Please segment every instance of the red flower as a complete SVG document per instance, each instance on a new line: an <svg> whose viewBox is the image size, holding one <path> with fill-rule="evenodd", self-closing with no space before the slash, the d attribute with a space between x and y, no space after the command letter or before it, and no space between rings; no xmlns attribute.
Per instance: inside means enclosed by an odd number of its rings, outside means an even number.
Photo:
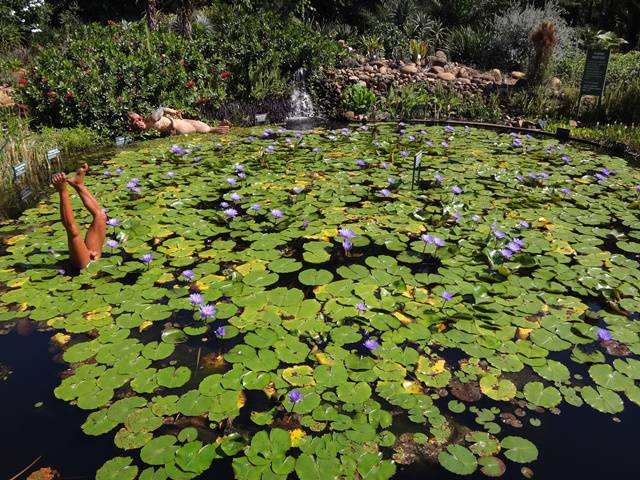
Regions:
<svg viewBox="0 0 640 480"><path fill-rule="evenodd" d="M185 85L187 87L192 87L194 86L196 82L192 80L191 81L185 82L184 86Z"/></svg>
<svg viewBox="0 0 640 480"><path fill-rule="evenodd" d="M220 74L220 78L223 79L223 80L232 76L232 72L225 70Z"/></svg>
<svg viewBox="0 0 640 480"><path fill-rule="evenodd" d="M25 87L23 86L27 86L29 82L28 81L26 78L23 77L19 79L18 82L19 85Z"/></svg>
<svg viewBox="0 0 640 480"><path fill-rule="evenodd" d="M68 98L72 98L74 97L74 93L73 92L68 90L65 94L65 97Z"/></svg>
<svg viewBox="0 0 640 480"><path fill-rule="evenodd" d="M47 96L51 98L55 98L57 97L57 93L54 91L48 91L47 94Z"/></svg>
<svg viewBox="0 0 640 480"><path fill-rule="evenodd" d="M21 110L25 111L28 110L28 106L25 104L21 104L23 103L19 104L18 103L18 108Z"/></svg>

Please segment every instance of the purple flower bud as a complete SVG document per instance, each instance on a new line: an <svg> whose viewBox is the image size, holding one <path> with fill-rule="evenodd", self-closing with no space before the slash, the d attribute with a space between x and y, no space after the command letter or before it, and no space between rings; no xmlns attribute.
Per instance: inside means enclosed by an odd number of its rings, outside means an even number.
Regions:
<svg viewBox="0 0 640 480"><path fill-rule="evenodd" d="M189 295L189 299L192 305L200 305L205 301L200 293L193 293Z"/></svg>
<svg viewBox="0 0 640 480"><path fill-rule="evenodd" d="M442 147L447 148L449 147L449 144L446 142L442 142L441 145Z"/></svg>
<svg viewBox="0 0 640 480"><path fill-rule="evenodd" d="M360 159L355 162L357 166L363 167L367 165L367 164L364 160Z"/></svg>
<svg viewBox="0 0 640 480"><path fill-rule="evenodd" d="M58 269L60 270L57 270L57 273L60 275L64 275L66 274L66 270L62 269Z"/></svg>
<svg viewBox="0 0 640 480"><path fill-rule="evenodd" d="M426 145L429 147L432 147L433 146L433 142L431 141L426 141Z"/></svg>
<svg viewBox="0 0 640 480"><path fill-rule="evenodd" d="M230 199L235 202L240 201L242 199L241 195L238 194L234 192L230 195Z"/></svg>
<svg viewBox="0 0 640 480"><path fill-rule="evenodd" d="M111 175L111 172L109 171L103 171L103 175L107 176Z"/></svg>
<svg viewBox="0 0 640 480"><path fill-rule="evenodd" d="M216 336L220 337L224 337L226 334L225 328L223 326L219 326L214 332Z"/></svg>
<svg viewBox="0 0 640 480"><path fill-rule="evenodd" d="M220 204L220 206L223 208L225 208L229 207L230 204L228 202L224 201L223 200Z"/></svg>
<svg viewBox="0 0 640 480"><path fill-rule="evenodd" d="M237 182L238 181L234 178L227 178L226 180L227 184L231 185L235 185Z"/></svg>
<svg viewBox="0 0 640 480"><path fill-rule="evenodd" d="M301 392L297 390L293 390L288 394L288 398L289 400L292 404L296 404L302 401L302 394Z"/></svg>
<svg viewBox="0 0 640 480"><path fill-rule="evenodd" d="M598 328L596 332L598 339L599 339L603 341L610 341L613 339L612 335L607 329L603 328Z"/></svg>
<svg viewBox="0 0 640 480"><path fill-rule="evenodd" d="M187 280L190 281L194 278L195 274L196 273L192 270L186 270L182 272L182 276Z"/></svg>
<svg viewBox="0 0 640 480"><path fill-rule="evenodd" d="M396 183L396 179L392 177L391 177L387 179L388 183L390 184L394 184Z"/></svg>
<svg viewBox="0 0 640 480"><path fill-rule="evenodd" d="M454 296L452 293L445 291L444 291L441 296L442 298L445 302L448 301L452 300Z"/></svg>
<svg viewBox="0 0 640 480"><path fill-rule="evenodd" d="M525 221L526 220L522 220L519 222L519 226L523 228L529 228L530 226L529 222Z"/></svg>
<svg viewBox="0 0 640 480"><path fill-rule="evenodd" d="M300 194L304 189L301 187L295 187L294 186L293 191L295 194Z"/></svg>
<svg viewBox="0 0 640 480"><path fill-rule="evenodd" d="M403 151L402 150L401 155L406 158L407 157L411 154L407 151Z"/></svg>
<svg viewBox="0 0 640 480"><path fill-rule="evenodd" d="M352 249L353 245L352 241L346 240L342 243L342 245L345 252L346 253L347 253Z"/></svg>
<svg viewBox="0 0 640 480"><path fill-rule="evenodd" d="M436 174L435 176L434 174L434 178L436 182L442 182L443 178L444 177L440 174Z"/></svg>
<svg viewBox="0 0 640 480"><path fill-rule="evenodd" d="M499 230L495 230L493 233L495 238L500 239L504 239L506 236L507 235L503 232Z"/></svg>
<svg viewBox="0 0 640 480"><path fill-rule="evenodd" d="M145 254L140 257L140 261L147 264L154 260L154 255L150 253L146 254Z"/></svg>
<svg viewBox="0 0 640 480"><path fill-rule="evenodd" d="M500 250L500 254L505 258L510 258L513 256L513 252L507 248Z"/></svg>
<svg viewBox="0 0 640 480"><path fill-rule="evenodd" d="M563 188L562 190L561 188L561 193L565 194L566 195L571 195L572 193L572 191L571 190L567 188Z"/></svg>
<svg viewBox="0 0 640 480"><path fill-rule="evenodd" d="M303 224L303 228L304 228L308 227L309 223L307 220L304 220L302 226Z"/></svg>
<svg viewBox="0 0 640 480"><path fill-rule="evenodd" d="M522 141L519 139L514 139L513 142L513 147L518 148L522 147Z"/></svg>
<svg viewBox="0 0 640 480"><path fill-rule="evenodd" d="M245 167L242 165L238 163L235 163L234 166L235 171L238 172L244 171Z"/></svg>
<svg viewBox="0 0 640 480"><path fill-rule="evenodd" d="M640 193L640 185L636 185L635 188L636 192Z"/></svg>
<svg viewBox="0 0 640 480"><path fill-rule="evenodd" d="M452 186L452 192L455 194L460 194L462 193L462 189L458 186L456 184L453 188Z"/></svg>
<svg viewBox="0 0 640 480"><path fill-rule="evenodd" d="M113 172L117 175L123 174L124 170L120 168L118 168Z"/></svg>
<svg viewBox="0 0 640 480"><path fill-rule="evenodd" d="M381 191L380 189L380 194L384 196L385 197L389 196L391 194L390 190L386 189L382 189Z"/></svg>
<svg viewBox="0 0 640 480"><path fill-rule="evenodd" d="M362 313L366 311L367 310L367 306L365 303L361 302L360 302L356 304L355 307L358 311L358 312Z"/></svg>
<svg viewBox="0 0 640 480"><path fill-rule="evenodd" d="M455 132L455 128L449 125L446 125L444 129L445 133L451 133Z"/></svg>
<svg viewBox="0 0 640 480"><path fill-rule="evenodd" d="M376 340L372 339L367 339L364 343L364 345L367 349L371 351L378 350L380 347L380 345Z"/></svg>
<svg viewBox="0 0 640 480"><path fill-rule="evenodd" d="M322 150L318 147L314 147L312 151L315 153L320 153L321 151Z"/></svg>
<svg viewBox="0 0 640 480"><path fill-rule="evenodd" d="M571 158L568 156L562 156L561 158L564 162L568 162L567 163L571 161Z"/></svg>
<svg viewBox="0 0 640 480"><path fill-rule="evenodd" d="M455 222L457 223L462 217L462 215L458 213L455 213L453 216Z"/></svg>
<svg viewBox="0 0 640 480"><path fill-rule="evenodd" d="M198 156L195 156L193 159L194 162L198 162L202 159Z"/></svg>
<svg viewBox="0 0 640 480"><path fill-rule="evenodd" d="M270 215L275 218L281 218L285 215L284 214L281 210L277 209L274 209L270 211Z"/></svg>
<svg viewBox="0 0 640 480"><path fill-rule="evenodd" d="M243 172L241 172L237 174L238 178L243 179L247 177L247 174Z"/></svg>
<svg viewBox="0 0 640 480"><path fill-rule="evenodd" d="M137 183L130 181L124 186L129 189L133 189L137 187Z"/></svg>
<svg viewBox="0 0 640 480"><path fill-rule="evenodd" d="M117 248L119 246L119 242L115 240L111 239L110 239L106 241L106 245L111 249Z"/></svg>
<svg viewBox="0 0 640 480"><path fill-rule="evenodd" d="M260 204L253 204L252 206L251 204L250 210L257 211L261 209L262 208Z"/></svg>

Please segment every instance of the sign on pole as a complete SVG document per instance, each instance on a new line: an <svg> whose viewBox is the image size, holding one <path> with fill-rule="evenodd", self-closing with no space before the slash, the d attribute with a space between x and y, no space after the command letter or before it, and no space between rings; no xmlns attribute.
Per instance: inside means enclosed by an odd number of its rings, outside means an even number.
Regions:
<svg viewBox="0 0 640 480"><path fill-rule="evenodd" d="M583 96L597 96L600 100L604 95L610 55L610 50L588 50L581 86L580 95L578 106L578 111L580 106Z"/></svg>

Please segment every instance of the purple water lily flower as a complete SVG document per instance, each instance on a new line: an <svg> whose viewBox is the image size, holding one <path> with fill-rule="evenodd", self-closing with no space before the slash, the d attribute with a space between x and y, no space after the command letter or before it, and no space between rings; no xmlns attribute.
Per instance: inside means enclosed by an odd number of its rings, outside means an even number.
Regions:
<svg viewBox="0 0 640 480"><path fill-rule="evenodd" d="M571 195L572 193L572 191L571 190L567 188L564 188L560 190L561 192L562 193L566 195Z"/></svg>
<svg viewBox="0 0 640 480"><path fill-rule="evenodd" d="M110 239L106 241L106 245L111 249L117 248L119 246L119 242L113 239Z"/></svg>
<svg viewBox="0 0 640 480"><path fill-rule="evenodd" d="M389 196L391 194L390 190L386 189L382 189L381 191L380 189L380 194L384 196L385 197Z"/></svg>
<svg viewBox="0 0 640 480"><path fill-rule="evenodd" d="M245 167L242 165L238 163L235 163L234 166L235 171L237 172L244 171Z"/></svg>
<svg viewBox="0 0 640 480"><path fill-rule="evenodd" d="M432 147L433 146L433 142L428 140L427 139L426 144L428 147Z"/></svg>
<svg viewBox="0 0 640 480"><path fill-rule="evenodd" d="M348 240L344 240L342 244L345 254L349 253L353 247L353 243L352 242Z"/></svg>
<svg viewBox="0 0 640 480"><path fill-rule="evenodd" d="M131 189L133 193L140 195L142 192L141 188L137 187L135 187Z"/></svg>
<svg viewBox="0 0 640 480"><path fill-rule="evenodd" d="M281 218L285 215L284 214L281 210L277 209L274 209L270 211L270 215L275 218Z"/></svg>
<svg viewBox="0 0 640 480"><path fill-rule="evenodd" d="M447 133L451 133L455 132L455 128L453 126L447 125L446 127L445 125L444 132Z"/></svg>
<svg viewBox="0 0 640 480"><path fill-rule="evenodd" d="M136 188L137 188L137 183L133 182L134 181L130 181L125 185L126 187L127 188L132 190Z"/></svg>
<svg viewBox="0 0 640 480"><path fill-rule="evenodd" d="M599 173L597 173L594 175L597 180L601 182L605 180L606 180L607 177L606 176Z"/></svg>
<svg viewBox="0 0 640 480"><path fill-rule="evenodd" d="M190 304L195 305L201 305L204 301L204 300L203 296L199 293L193 293L189 295Z"/></svg>
<svg viewBox="0 0 640 480"><path fill-rule="evenodd" d="M547 173L543 172L539 173L538 172L538 177L541 178L547 178L550 176Z"/></svg>
<svg viewBox="0 0 640 480"><path fill-rule="evenodd" d="M243 179L245 179L247 176L247 174L243 172L241 172L237 174L238 178Z"/></svg>
<svg viewBox="0 0 640 480"><path fill-rule="evenodd" d="M210 318L214 317L216 312L216 308L213 305L209 304L203 304L205 305L200 305L199 310L200 313L202 318Z"/></svg>
<svg viewBox="0 0 640 480"><path fill-rule="evenodd" d="M62 269L58 269L57 272L60 275L64 276L66 274L66 270Z"/></svg>
<svg viewBox="0 0 640 480"><path fill-rule="evenodd" d="M366 125L364 125L358 128L361 130L366 131L370 128Z"/></svg>
<svg viewBox="0 0 640 480"><path fill-rule="evenodd" d="M411 154L407 151L403 151L402 150L401 155L406 158L407 157Z"/></svg>
<svg viewBox="0 0 640 480"><path fill-rule="evenodd" d="M273 145L269 145L266 150L268 153L272 153L275 149L275 146Z"/></svg>
<svg viewBox="0 0 640 480"><path fill-rule="evenodd" d="M478 223L481 221L481 217L477 215L473 215L471 218L473 222Z"/></svg>
<svg viewBox="0 0 640 480"><path fill-rule="evenodd" d="M150 253L146 254L145 254L140 257L140 261L144 263L148 264L154 260L154 255Z"/></svg>
<svg viewBox="0 0 640 480"><path fill-rule="evenodd" d="M437 182L442 182L443 178L444 177L440 174L436 174L435 176L434 174L434 180Z"/></svg>
<svg viewBox="0 0 640 480"><path fill-rule="evenodd" d="M293 390L288 394L288 398L289 400L292 404L296 404L302 401L302 394L301 392L297 390Z"/></svg>
<svg viewBox="0 0 640 480"><path fill-rule="evenodd" d="M364 345L368 350L373 351L380 349L380 345L376 340L372 339L367 339L364 343Z"/></svg>
<svg viewBox="0 0 640 480"><path fill-rule="evenodd" d="M604 328L598 328L596 332L598 339L604 341L610 341L613 339L612 335L610 331Z"/></svg>
<svg viewBox="0 0 640 480"><path fill-rule="evenodd" d="M562 161L563 161L567 163L571 161L571 158L568 156L563 156L561 157Z"/></svg>
<svg viewBox="0 0 640 480"><path fill-rule="evenodd" d="M260 204L252 204L250 208L250 210L257 211L261 209L262 208Z"/></svg>
<svg viewBox="0 0 640 480"><path fill-rule="evenodd" d="M229 207L230 204L228 202L224 201L223 200L220 204L220 206L223 208L225 208Z"/></svg>
<svg viewBox="0 0 640 480"><path fill-rule="evenodd" d="M304 189L301 187L295 187L294 186L293 191L295 194L300 194Z"/></svg>
<svg viewBox="0 0 640 480"><path fill-rule="evenodd" d="M194 162L198 162L202 159L198 156L195 156L193 159Z"/></svg>
<svg viewBox="0 0 640 480"><path fill-rule="evenodd" d="M635 188L636 192L640 193L640 185L636 185Z"/></svg>
<svg viewBox="0 0 640 480"><path fill-rule="evenodd" d="M338 230L338 236L343 238L346 239L352 239L356 237L356 235L354 231L348 228L342 228Z"/></svg>
<svg viewBox="0 0 640 480"><path fill-rule="evenodd" d="M238 212L236 209L232 208L228 208L223 211L223 213L229 218L234 218L238 216Z"/></svg>
<svg viewBox="0 0 640 480"><path fill-rule="evenodd" d="M415 136L411 135L409 137L408 135L408 140L411 141L415 141Z"/></svg>
<svg viewBox="0 0 640 480"><path fill-rule="evenodd" d="M48 253L53 254L57 253L56 252L53 248L49 248L48 251Z"/></svg>
<svg viewBox="0 0 640 480"><path fill-rule="evenodd" d="M452 293L445 291L444 291L441 296L442 298L445 302L448 301L452 300L454 296Z"/></svg>
<svg viewBox="0 0 640 480"><path fill-rule="evenodd" d="M111 175L111 172L107 170L105 170L104 172L103 170L103 175L107 176Z"/></svg>
<svg viewBox="0 0 640 480"><path fill-rule="evenodd" d="M537 179L538 175L534 173L528 173L527 176L528 178L533 179Z"/></svg>
<svg viewBox="0 0 640 480"><path fill-rule="evenodd" d="M510 258L513 256L513 252L510 249L506 248L500 250L500 254L505 258Z"/></svg>
<svg viewBox="0 0 640 480"><path fill-rule="evenodd" d="M116 168L114 172L116 175L120 175L125 171L121 168Z"/></svg>
<svg viewBox="0 0 640 480"><path fill-rule="evenodd" d="M452 192L455 194L460 194L462 193L462 189L458 186L456 185L452 187Z"/></svg>
<svg viewBox="0 0 640 480"><path fill-rule="evenodd" d="M442 147L447 148L449 147L449 144L446 142L442 142L441 145Z"/></svg>
<svg viewBox="0 0 640 480"><path fill-rule="evenodd" d="M348 136L349 130L348 128L342 128L341 133L346 136L347 134Z"/></svg>
<svg viewBox="0 0 640 480"><path fill-rule="evenodd" d="M389 164L385 162L382 162L380 165L380 167L384 169L388 169L389 168Z"/></svg>
<svg viewBox="0 0 640 480"><path fill-rule="evenodd" d="M170 150L172 154L173 153L181 155L183 154L183 152L182 148L178 145L173 145Z"/></svg>
<svg viewBox="0 0 640 480"><path fill-rule="evenodd" d="M305 228L308 227L309 223L307 220L304 220L302 225L304 229Z"/></svg>
<svg viewBox="0 0 640 480"><path fill-rule="evenodd" d="M547 155L552 155L554 152L552 150L548 149L549 150L546 150Z"/></svg>
<svg viewBox="0 0 640 480"><path fill-rule="evenodd" d="M434 244L438 247L440 248L445 246L446 244L446 243L443 239L436 237L434 239Z"/></svg>
<svg viewBox="0 0 640 480"><path fill-rule="evenodd" d="M304 136L303 135L301 132L297 132L295 135L295 138L300 139Z"/></svg>
<svg viewBox="0 0 640 480"><path fill-rule="evenodd" d="M367 165L366 161L360 159L355 162L357 166L363 167Z"/></svg>
<svg viewBox="0 0 640 480"><path fill-rule="evenodd" d="M428 234L422 234L420 238L424 243L433 244L434 242L434 238L432 235Z"/></svg>
<svg viewBox="0 0 640 480"><path fill-rule="evenodd" d="M506 236L507 235L503 232L499 230L495 230L493 233L494 237L498 239L504 239Z"/></svg>
<svg viewBox="0 0 640 480"><path fill-rule="evenodd" d="M227 178L226 181L227 184L231 185L235 185L237 182L238 181L234 178Z"/></svg>
<svg viewBox="0 0 640 480"><path fill-rule="evenodd" d="M223 326L219 326L214 332L217 337L224 337L226 334L225 328Z"/></svg>
<svg viewBox="0 0 640 480"><path fill-rule="evenodd" d="M311 150L315 153L320 153L321 151L322 150L318 147L316 147Z"/></svg>
<svg viewBox="0 0 640 480"><path fill-rule="evenodd" d="M396 183L396 179L392 177L391 177L387 179L387 182L390 184L394 184Z"/></svg>
<svg viewBox="0 0 640 480"><path fill-rule="evenodd" d="M521 140L517 138L513 140L513 147L517 148L521 148L522 146L522 140Z"/></svg>
<svg viewBox="0 0 640 480"><path fill-rule="evenodd" d="M360 302L356 304L355 307L358 311L358 312L362 313L366 311L368 307L367 306L365 303L361 302Z"/></svg>
<svg viewBox="0 0 640 480"><path fill-rule="evenodd" d="M255 139L256 137L252 135L249 135L247 138L247 140L251 141Z"/></svg>
<svg viewBox="0 0 640 480"><path fill-rule="evenodd" d="M182 276L187 280L190 281L194 278L195 274L196 273L192 270L189 269L182 272Z"/></svg>
<svg viewBox="0 0 640 480"><path fill-rule="evenodd" d="M167 177L171 178L172 180L175 176L175 173L170 171L170 172L167 173Z"/></svg>
<svg viewBox="0 0 640 480"><path fill-rule="evenodd" d="M529 228L530 226L529 222L525 221L526 220L522 220L519 222L519 226L523 228Z"/></svg>
<svg viewBox="0 0 640 480"><path fill-rule="evenodd" d="M507 244L507 248L513 252L515 253L520 251L521 249L521 245L520 245L514 241L512 241Z"/></svg>
<svg viewBox="0 0 640 480"><path fill-rule="evenodd" d="M453 216L454 220L456 223L460 221L459 220L462 218L462 215L458 213L455 213Z"/></svg>
<svg viewBox="0 0 640 480"><path fill-rule="evenodd" d="M235 202L239 201L243 198L239 194L234 192L230 195L230 199Z"/></svg>

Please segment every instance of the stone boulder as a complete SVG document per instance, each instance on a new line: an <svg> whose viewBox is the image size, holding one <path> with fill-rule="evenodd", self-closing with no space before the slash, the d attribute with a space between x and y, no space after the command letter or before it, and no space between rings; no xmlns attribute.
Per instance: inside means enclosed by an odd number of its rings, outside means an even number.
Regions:
<svg viewBox="0 0 640 480"><path fill-rule="evenodd" d="M443 69L445 68L441 66L434 66L429 70L432 72L436 74L442 73L446 70Z"/></svg>
<svg viewBox="0 0 640 480"><path fill-rule="evenodd" d="M492 77L493 81L498 84L502 84L502 72L498 69L497 68L490 70L487 74Z"/></svg>
<svg viewBox="0 0 640 480"><path fill-rule="evenodd" d="M437 50L435 53L435 57L437 57L444 61L446 63L448 63L448 58L445 52L441 50Z"/></svg>
<svg viewBox="0 0 640 480"><path fill-rule="evenodd" d="M456 79L456 77L453 73L447 72L441 72L443 73L438 73L438 79L445 81L452 81Z"/></svg>
<svg viewBox="0 0 640 480"><path fill-rule="evenodd" d="M410 74L415 74L419 71L417 65L413 64L405 64L407 65L402 65L399 69L401 73Z"/></svg>
<svg viewBox="0 0 640 480"><path fill-rule="evenodd" d="M442 67L446 66L448 62L447 62L446 58L444 58L436 56L428 56L427 59L428 64L432 66L437 66Z"/></svg>
<svg viewBox="0 0 640 480"><path fill-rule="evenodd" d="M553 77L549 80L548 85L549 89L555 92L560 92L562 85L562 81L557 77Z"/></svg>
<svg viewBox="0 0 640 480"><path fill-rule="evenodd" d="M520 80L525 78L526 76L527 75L523 72L518 71L515 71L511 72L511 77L517 80Z"/></svg>

